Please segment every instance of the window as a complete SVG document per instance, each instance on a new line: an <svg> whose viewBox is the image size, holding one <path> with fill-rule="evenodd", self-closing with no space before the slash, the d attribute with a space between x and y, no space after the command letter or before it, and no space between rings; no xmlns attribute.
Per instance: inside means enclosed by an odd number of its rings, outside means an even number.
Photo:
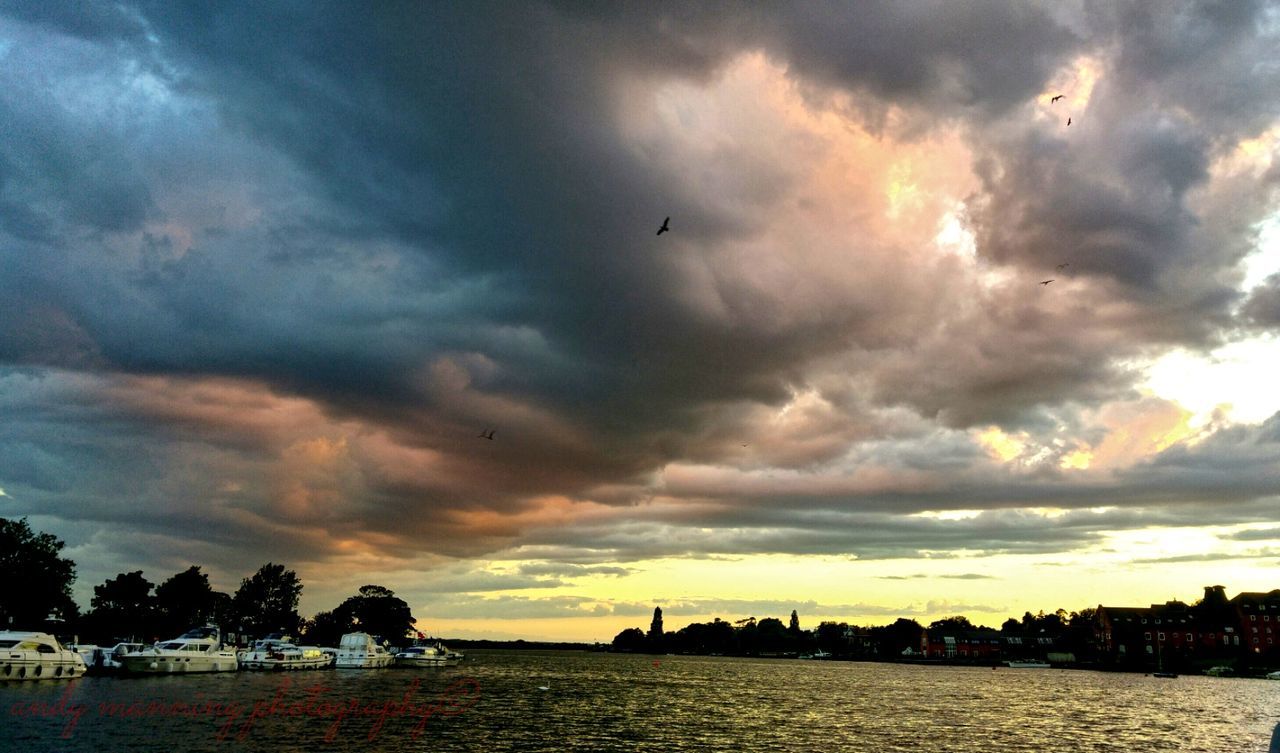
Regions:
<svg viewBox="0 0 1280 753"><path fill-rule="evenodd" d="M1191 633L1187 633L1186 636L1186 640L1189 644L1190 643L1194 641L1193 634Z"/></svg>
<svg viewBox="0 0 1280 753"><path fill-rule="evenodd" d="M1250 614L1250 621L1256 621L1257 614Z"/></svg>
<svg viewBox="0 0 1280 753"><path fill-rule="evenodd" d="M1165 633L1161 632L1159 632L1157 636L1158 640L1160 641L1164 641L1165 639Z"/></svg>
<svg viewBox="0 0 1280 753"><path fill-rule="evenodd" d="M1144 634L1144 638L1146 641L1150 641L1152 637L1151 633L1149 632L1145 632Z"/></svg>
<svg viewBox="0 0 1280 753"><path fill-rule="evenodd" d="M1147 619L1146 618L1142 618L1141 621L1142 624L1146 624L1147 623Z"/></svg>

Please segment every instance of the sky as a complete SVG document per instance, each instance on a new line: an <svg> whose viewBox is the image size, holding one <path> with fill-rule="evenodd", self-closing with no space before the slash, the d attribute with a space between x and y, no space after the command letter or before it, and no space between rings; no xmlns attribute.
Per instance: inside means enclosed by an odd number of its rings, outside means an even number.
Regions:
<svg viewBox="0 0 1280 753"><path fill-rule="evenodd" d="M226 592L269 560L300 574L304 615L332 608L367 582L386 586L410 603L421 629L446 636L607 641L663 608L668 630L695 621L799 614L803 628L827 619L869 624L961 614L991 626L1024 612L1195 599L1215 583L1232 593L1280 586L1280 130L1280 4L1260 2L1037 2L681 3L48 3L5 0L0 11L0 513L61 537L79 569L74 594L86 609L95 584L137 568L156 584L196 563Z"/></svg>

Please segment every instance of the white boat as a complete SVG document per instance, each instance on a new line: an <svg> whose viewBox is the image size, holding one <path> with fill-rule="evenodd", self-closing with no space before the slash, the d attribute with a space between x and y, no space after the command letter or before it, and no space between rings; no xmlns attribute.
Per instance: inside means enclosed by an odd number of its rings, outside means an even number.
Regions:
<svg viewBox="0 0 1280 753"><path fill-rule="evenodd" d="M1265 678L1271 680L1280 680L1280 671L1276 671L1265 674Z"/></svg>
<svg viewBox="0 0 1280 753"><path fill-rule="evenodd" d="M1046 662L1034 661L1005 661L1006 665L1011 668L1050 668L1050 664Z"/></svg>
<svg viewBox="0 0 1280 753"><path fill-rule="evenodd" d="M818 660L830 658L831 654L820 649L812 653L803 654L798 657L799 659L814 660Z"/></svg>
<svg viewBox="0 0 1280 753"><path fill-rule="evenodd" d="M405 667L427 667L450 666L458 664L464 656L460 653L450 650L441 643L437 642L431 645L418 645L409 647L395 655L395 665Z"/></svg>
<svg viewBox="0 0 1280 753"><path fill-rule="evenodd" d="M357 632L343 635L336 653L335 666L339 668L380 668L390 666L394 657L368 633Z"/></svg>
<svg viewBox="0 0 1280 753"><path fill-rule="evenodd" d="M1228 676L1234 673L1232 667L1221 665L1208 668L1204 672L1205 675L1216 677Z"/></svg>
<svg viewBox="0 0 1280 753"><path fill-rule="evenodd" d="M0 680L29 680L70 678L83 675L86 669L86 664L81 655L75 651L61 646L51 634L40 632L0 631Z"/></svg>
<svg viewBox="0 0 1280 753"><path fill-rule="evenodd" d="M319 647L295 645L289 638L282 636L270 636L256 642L251 650L240 652L238 659L241 669L254 670L289 670L320 669L330 667L334 660L334 655Z"/></svg>
<svg viewBox="0 0 1280 753"><path fill-rule="evenodd" d="M95 658L102 650L99 646L91 644L69 644L65 647L79 654L85 663L87 668L92 668L94 664Z"/></svg>
<svg viewBox="0 0 1280 753"><path fill-rule="evenodd" d="M100 649L95 656L94 666L103 670L112 671L120 671L124 669L122 658L129 654L142 652L152 647L148 644L128 642L121 642L109 649Z"/></svg>
<svg viewBox="0 0 1280 753"><path fill-rule="evenodd" d="M236 652L223 646L218 628L210 626L192 629L176 639L159 643L152 647L138 652L131 652L118 657L127 673L190 673L236 671L238 667Z"/></svg>

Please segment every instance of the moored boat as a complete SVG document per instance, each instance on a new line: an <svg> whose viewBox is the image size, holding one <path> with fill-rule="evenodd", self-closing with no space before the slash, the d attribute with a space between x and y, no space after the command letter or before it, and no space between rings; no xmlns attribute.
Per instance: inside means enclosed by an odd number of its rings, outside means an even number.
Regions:
<svg viewBox="0 0 1280 753"><path fill-rule="evenodd" d="M74 650L62 647L51 634L40 632L12 631L0 631L0 680L29 680L70 678L83 675L87 665L81 655Z"/></svg>
<svg viewBox="0 0 1280 753"><path fill-rule="evenodd" d="M1036 661L1006 661L1005 664L1011 668L1038 668L1036 669L1050 668L1050 664L1046 662Z"/></svg>
<svg viewBox="0 0 1280 753"><path fill-rule="evenodd" d="M463 654L449 649L438 641L430 645L417 645L408 647L395 655L395 665L401 667L429 667L452 666L458 664L463 658Z"/></svg>
<svg viewBox="0 0 1280 753"><path fill-rule="evenodd" d="M291 640L283 636L270 636L256 642L253 648L238 655L240 668L250 670L298 670L327 668L333 664L334 656L320 647L295 645Z"/></svg>
<svg viewBox="0 0 1280 753"><path fill-rule="evenodd" d="M118 659L127 672L147 674L216 672L236 671L238 667L236 652L223 646L219 630L211 625L192 629L176 639L159 643L150 648L122 655Z"/></svg>
<svg viewBox="0 0 1280 753"><path fill-rule="evenodd" d="M335 666L339 668L380 668L390 666L394 657L368 633L356 632L342 635L336 654Z"/></svg>

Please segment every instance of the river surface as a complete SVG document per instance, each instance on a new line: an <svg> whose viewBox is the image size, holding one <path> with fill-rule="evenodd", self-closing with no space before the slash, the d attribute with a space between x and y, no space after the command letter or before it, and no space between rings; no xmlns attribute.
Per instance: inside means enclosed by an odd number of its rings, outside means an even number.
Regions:
<svg viewBox="0 0 1280 753"><path fill-rule="evenodd" d="M659 657L569 652L476 651L461 666L441 669L328 670L281 674L257 673L129 678L89 677L70 682L0 683L0 751L49 752L131 751L165 753L192 751L591 751L758 751L903 753L1059 753L1177 751L1212 753L1264 753L1280 716L1280 681L1185 676L1171 681L1141 675L1059 670L1003 669L709 657Z"/></svg>

